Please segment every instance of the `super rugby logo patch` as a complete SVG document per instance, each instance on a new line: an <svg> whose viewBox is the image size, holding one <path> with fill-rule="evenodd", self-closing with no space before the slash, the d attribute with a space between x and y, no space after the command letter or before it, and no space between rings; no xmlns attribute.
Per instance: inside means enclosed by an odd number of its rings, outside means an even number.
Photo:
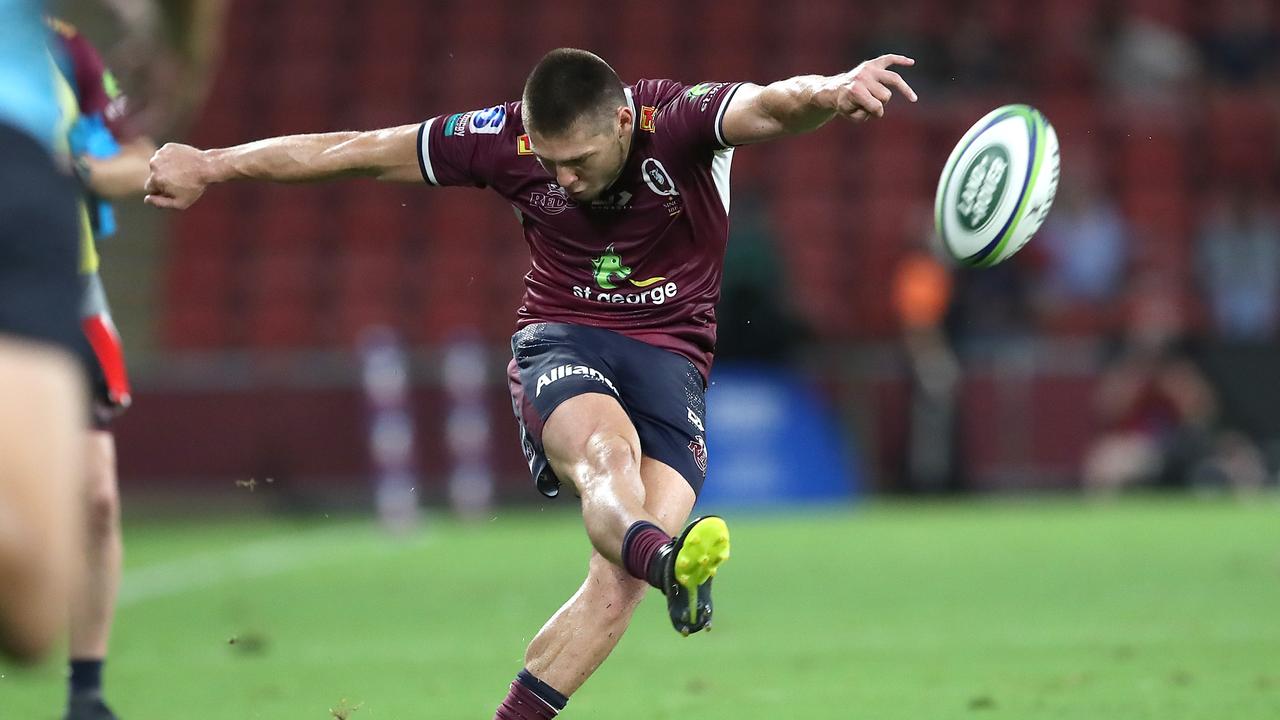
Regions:
<svg viewBox="0 0 1280 720"><path fill-rule="evenodd" d="M504 127L506 118L506 110L504 106L500 105L474 112L470 122L470 128L473 133L480 134L499 134Z"/></svg>

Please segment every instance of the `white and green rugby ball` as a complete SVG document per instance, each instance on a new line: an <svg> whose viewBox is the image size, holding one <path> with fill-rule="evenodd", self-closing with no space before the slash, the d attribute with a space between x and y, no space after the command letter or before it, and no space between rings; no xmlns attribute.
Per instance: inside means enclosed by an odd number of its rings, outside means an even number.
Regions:
<svg viewBox="0 0 1280 720"><path fill-rule="evenodd" d="M1059 180L1059 146L1056 133L1043 114L1028 105L1017 104L1000 107L986 115L968 130L951 154L941 175L935 201L936 226L944 248L959 262L973 267L988 267L1004 261L1021 249L1043 224L1053 203Z"/></svg>

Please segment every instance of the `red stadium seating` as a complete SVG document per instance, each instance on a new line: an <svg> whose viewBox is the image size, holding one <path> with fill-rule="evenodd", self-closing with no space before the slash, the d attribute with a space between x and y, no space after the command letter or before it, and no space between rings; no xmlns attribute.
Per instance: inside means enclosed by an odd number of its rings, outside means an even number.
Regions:
<svg viewBox="0 0 1280 720"><path fill-rule="evenodd" d="M1058 131L1066 173L1092 165L1139 233L1136 272L1147 266L1188 279L1194 266L1191 237L1199 198L1215 182L1275 183L1280 149L1280 117L1255 91L1212 92L1175 113L1130 113L1100 93L1092 36L1107 4L1104 0L981 0L967 5L1018 56L1019 74L1036 79L1036 90L957 97L942 80L916 107L892 106L889 120L860 127L839 123L808 137L738 151L734 186L752 189L768 206L798 305L820 336L837 340L891 337L896 331L883 299L894 259L925 232L937 173L955 141L978 117L999 104L1028 100L1042 109ZM583 46L605 55L625 78L672 77L689 81L746 79L764 82L797 73L836 71L853 65L874 34L897 29L944 49L965 7L942 0L913 0L881 5L828 0L789 3L635 0L604 4L575 0L529 5L415 1L280 0L269 3L238 3L232 15L225 59L192 142L219 145L275 133L406 123L516 98L529 63L554 46ZM347 345L361 326L375 320L401 325L415 343L437 342L459 327L473 323L495 341L509 334L528 255L506 205L475 192L354 181L322 188L245 185L213 189L194 209L177 217L166 277L161 339L173 349ZM1206 4L1163 0L1133 0L1120 4L1177 28L1198 32L1212 12ZM1105 326L1111 320L1084 312L1055 321L1062 332Z"/></svg>

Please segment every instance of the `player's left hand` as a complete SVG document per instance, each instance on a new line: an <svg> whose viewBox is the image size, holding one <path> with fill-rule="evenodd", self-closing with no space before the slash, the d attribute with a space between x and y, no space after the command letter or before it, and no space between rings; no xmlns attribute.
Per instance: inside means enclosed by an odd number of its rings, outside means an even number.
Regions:
<svg viewBox="0 0 1280 720"><path fill-rule="evenodd" d="M150 160L150 175L146 182L146 203L156 207L168 209L185 209L197 201L208 186L205 174L206 158L201 150L187 145L167 143Z"/></svg>
<svg viewBox="0 0 1280 720"><path fill-rule="evenodd" d="M895 54L887 54L862 63L848 72L833 77L831 104L836 112L856 122L861 122L873 117L883 117L887 105L892 98L895 90L914 103L919 97L897 72L888 69L893 66L911 67L916 62L912 58Z"/></svg>

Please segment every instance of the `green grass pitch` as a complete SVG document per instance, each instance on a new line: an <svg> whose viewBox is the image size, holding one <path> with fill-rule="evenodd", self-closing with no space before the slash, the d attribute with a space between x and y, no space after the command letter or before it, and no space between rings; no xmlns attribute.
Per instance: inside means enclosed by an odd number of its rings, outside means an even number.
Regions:
<svg viewBox="0 0 1280 720"><path fill-rule="evenodd" d="M1103 505L1064 501L868 505L855 510L766 516L729 513L734 555L717 580L715 632L682 639L671 630L656 592L643 604L618 650L569 705L565 718L718 720L768 718L1160 720L1280 718L1280 504L1273 495L1248 501L1143 499ZM529 638L582 580L588 546L572 512L501 510L493 521L470 524L430 519L424 533L396 542L362 520L130 523L127 528L127 575L106 678L109 697L125 720L489 719L517 669ZM32 671L0 666L0 717L15 720L53 720L62 711L63 664L51 662Z"/></svg>

